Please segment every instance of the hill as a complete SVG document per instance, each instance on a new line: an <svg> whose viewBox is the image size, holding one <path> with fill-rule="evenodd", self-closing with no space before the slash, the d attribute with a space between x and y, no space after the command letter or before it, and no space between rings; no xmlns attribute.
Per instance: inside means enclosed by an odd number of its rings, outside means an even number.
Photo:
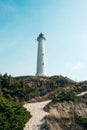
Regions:
<svg viewBox="0 0 87 130"><path fill-rule="evenodd" d="M0 97L1 95L0 102L0 127L1 125L0 129L6 128L4 129L6 130L10 129L9 130L14 128L14 130L21 130L24 128L25 124L30 118L31 116L29 112L28 113L24 107L23 109L23 104L26 102L31 102L42 101L50 99L52 100L51 104L48 105L47 108L44 109L47 111L57 111L56 115L60 115L59 114L61 115L55 118L54 114L52 117L51 115L45 118L45 129L47 129L51 130L55 124L61 128L61 130L71 129L72 128L72 130L77 130L75 127L82 130L85 129L85 128L87 124L85 115L87 114L86 109L87 99L87 95L83 95L82 97L77 97L76 95L82 92L87 91L87 81L81 82L76 82L66 77L60 76L45 77L27 76L13 77L9 75L5 74L4 75L0 75ZM70 126L73 126L73 119L75 120L74 123L74 127L73 127L70 128L68 122L70 123ZM67 125L64 126L63 122L65 122ZM62 115L66 115L64 117L60 116ZM78 119L79 117L80 121L78 123ZM23 124L21 126L21 128L19 124ZM61 124L63 124L63 127L61 127ZM77 110L79 111L75 111L74 108ZM69 110L69 111L67 114L67 110ZM72 113L73 111L73 114L68 114L71 113ZM51 122L53 121L53 125ZM56 129L57 128L53 129L56 130ZM82 107L82 111L81 109ZM84 114L83 112L84 110Z"/></svg>

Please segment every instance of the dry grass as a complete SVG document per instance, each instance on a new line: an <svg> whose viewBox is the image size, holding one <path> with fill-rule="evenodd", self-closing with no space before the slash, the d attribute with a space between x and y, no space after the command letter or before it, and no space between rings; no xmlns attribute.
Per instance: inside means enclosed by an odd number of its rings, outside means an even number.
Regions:
<svg viewBox="0 0 87 130"><path fill-rule="evenodd" d="M57 110L56 108L51 108L50 111L50 116L51 116L57 119L58 117L59 119L60 115Z"/></svg>

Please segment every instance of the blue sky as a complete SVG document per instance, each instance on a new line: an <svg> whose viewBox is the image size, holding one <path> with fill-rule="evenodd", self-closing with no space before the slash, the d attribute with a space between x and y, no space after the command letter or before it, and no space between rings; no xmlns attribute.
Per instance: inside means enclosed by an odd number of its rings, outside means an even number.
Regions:
<svg viewBox="0 0 87 130"><path fill-rule="evenodd" d="M41 31L45 36L47 40L46 39L46 44L47 74L48 76L55 75L62 75L67 76L72 79L78 81L83 80L87 80L87 26L87 0L0 0L0 73L4 74L6 72L14 76L27 75L35 75L36 71L37 51L37 43L36 39Z"/></svg>

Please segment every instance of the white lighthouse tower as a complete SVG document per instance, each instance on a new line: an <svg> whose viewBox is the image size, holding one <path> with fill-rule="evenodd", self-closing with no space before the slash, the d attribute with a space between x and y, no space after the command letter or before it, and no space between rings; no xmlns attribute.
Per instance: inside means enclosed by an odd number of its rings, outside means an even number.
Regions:
<svg viewBox="0 0 87 130"><path fill-rule="evenodd" d="M36 76L46 76L46 64L45 51L45 43L46 39L42 33L40 33L37 39L38 43L38 48L37 61L37 69Z"/></svg>

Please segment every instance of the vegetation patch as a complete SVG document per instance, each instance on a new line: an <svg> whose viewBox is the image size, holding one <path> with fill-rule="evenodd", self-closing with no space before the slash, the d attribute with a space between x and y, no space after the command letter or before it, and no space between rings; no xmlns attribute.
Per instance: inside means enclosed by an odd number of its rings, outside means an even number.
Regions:
<svg viewBox="0 0 87 130"><path fill-rule="evenodd" d="M64 101L68 101L77 102L81 101L80 97L77 97L75 93L71 92L60 91L59 93L58 91L56 92L52 95L49 97L51 98L53 102L57 102L62 101L63 102Z"/></svg>
<svg viewBox="0 0 87 130"><path fill-rule="evenodd" d="M30 113L23 107L23 102L26 97L24 97L24 89L23 82L21 80L17 80L14 78L5 74L4 76L0 75L0 130L23 130L24 127L27 122L31 117Z"/></svg>
<svg viewBox="0 0 87 130"><path fill-rule="evenodd" d="M0 130L23 130L24 127L26 122L30 119L28 118L31 118L31 116L29 112L27 112L25 108L24 109L20 103L13 102L8 100L4 98L0 98Z"/></svg>
<svg viewBox="0 0 87 130"><path fill-rule="evenodd" d="M76 113L74 113L74 119L76 123L85 129L87 129L87 118L82 118L84 117L80 116Z"/></svg>

